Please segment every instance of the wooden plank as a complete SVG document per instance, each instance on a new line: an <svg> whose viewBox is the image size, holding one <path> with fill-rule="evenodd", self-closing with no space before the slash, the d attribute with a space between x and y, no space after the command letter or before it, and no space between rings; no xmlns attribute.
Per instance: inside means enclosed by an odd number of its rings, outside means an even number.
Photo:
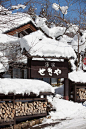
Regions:
<svg viewBox="0 0 86 129"><path fill-rule="evenodd" d="M13 99L0 99L0 101L13 101Z"/></svg>
<svg viewBox="0 0 86 129"><path fill-rule="evenodd" d="M14 121L10 122L6 122L0 123L0 126L9 125L14 124Z"/></svg>
<svg viewBox="0 0 86 129"><path fill-rule="evenodd" d="M16 116L15 118L16 120L26 118L28 119L38 117L42 117L47 116L47 113L42 113L44 114L38 114L26 116Z"/></svg>
<svg viewBox="0 0 86 129"><path fill-rule="evenodd" d="M22 26L18 28L15 28L15 29L8 32L5 34L13 35L17 33L15 32L19 33L29 28L33 31L33 32L37 30L36 27L35 27L30 23L27 24Z"/></svg>

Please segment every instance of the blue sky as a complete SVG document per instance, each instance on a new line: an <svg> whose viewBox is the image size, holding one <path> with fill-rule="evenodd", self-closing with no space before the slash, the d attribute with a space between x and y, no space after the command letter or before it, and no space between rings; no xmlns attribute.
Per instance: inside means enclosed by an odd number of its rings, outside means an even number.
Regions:
<svg viewBox="0 0 86 129"><path fill-rule="evenodd" d="M70 4L71 6L69 6L67 15L66 15L67 19L69 17L72 19L72 18L78 18L78 15L79 14L78 11L80 10L80 8L86 10L86 3L83 2L81 2L79 6L79 2L73 4L72 6L70 1ZM10 6L11 5L23 4L29 0L21 0L19 1L19 0L10 0L10 2L9 1L5 3L5 6L8 6L9 5ZM39 14L40 8L41 7L41 4L36 4L31 6L35 6L35 8L37 8L36 12ZM54 10L52 9L52 5L53 3L57 3L58 4L58 0L49 0L52 4L49 5L51 10ZM60 1L60 6L67 6L67 3L65 2L65 0L59 0ZM16 11L24 11L29 8L26 8L25 10L21 9L20 10L15 10L14 12L16 12ZM37 0L38 3L40 0ZM33 3L35 0L33 0ZM43 0L42 2L44 2ZM29 5L30 5L30 4ZM78 11L77 11L78 10Z"/></svg>

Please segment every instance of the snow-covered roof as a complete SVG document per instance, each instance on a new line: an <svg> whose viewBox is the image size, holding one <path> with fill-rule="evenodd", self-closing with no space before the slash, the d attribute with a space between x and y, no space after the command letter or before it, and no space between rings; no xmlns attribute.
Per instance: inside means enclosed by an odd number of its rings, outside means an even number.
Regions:
<svg viewBox="0 0 86 129"><path fill-rule="evenodd" d="M50 92L54 93L54 90L51 85L45 82L40 80L30 79L0 79L0 93L9 94L7 93L22 94L24 95L24 93L28 94L29 96L30 92L36 93L34 94L39 95L40 92Z"/></svg>
<svg viewBox="0 0 86 129"><path fill-rule="evenodd" d="M29 55L34 57L38 56L47 58L45 57L51 57L62 58L60 57L65 58L72 58L70 57L76 58L76 55L72 47L66 43L60 42L50 38L48 38L39 30L35 32L34 32L29 35L25 36L24 37L20 39L20 44L23 52L24 47L25 48Z"/></svg>
<svg viewBox="0 0 86 129"><path fill-rule="evenodd" d="M19 39L20 38L16 37L10 35L4 34L0 34L0 46L2 42L2 44L8 44L13 43L11 44L15 43L19 43Z"/></svg>
<svg viewBox="0 0 86 129"><path fill-rule="evenodd" d="M5 32L10 30L13 29L14 29L22 25L26 24L31 21L35 26L35 24L33 20L32 20L31 16L25 13L15 13L11 14L5 15L0 15L0 33L5 33Z"/></svg>
<svg viewBox="0 0 86 129"><path fill-rule="evenodd" d="M74 82L79 83L86 83L86 72L82 71L84 70L80 70L78 71L74 71L68 74L69 79Z"/></svg>

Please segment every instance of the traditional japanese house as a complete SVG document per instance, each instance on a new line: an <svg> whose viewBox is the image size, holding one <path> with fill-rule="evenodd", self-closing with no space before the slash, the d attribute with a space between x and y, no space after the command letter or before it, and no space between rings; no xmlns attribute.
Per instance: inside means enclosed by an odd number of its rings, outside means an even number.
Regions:
<svg viewBox="0 0 86 129"><path fill-rule="evenodd" d="M30 79L31 78L40 79L46 81L51 84L54 82L57 83L57 79L60 78L64 78L64 97L65 99L69 99L69 92L68 73L68 63L69 59L74 58L76 58L76 55L74 51L71 46L68 45L51 38L46 35L41 31L37 28L34 22L28 14L19 13L17 14L6 15L6 19L2 14L3 19L7 21L5 23L3 20L2 28L5 27L2 30L2 33L7 34L21 38L18 44L19 45L15 45L14 50L14 54L12 58L12 62L11 60L9 64L9 69L10 73L7 72L7 73L2 76L3 77L10 76L8 77L15 78L26 78Z"/></svg>
<svg viewBox="0 0 86 129"><path fill-rule="evenodd" d="M20 38L33 32L37 30L37 28L35 24L35 23L30 16L31 15L29 15L25 13L13 13L15 14L1 15L0 16L1 21L0 32L1 34L5 34L14 36ZM16 42L14 46L14 44L12 45L13 44L9 45L12 46L11 53L12 54L8 54L12 57L12 59L9 64L10 69L6 73L6 70L4 75L4 71L2 72L1 72L0 76L3 77L19 78L27 78L26 71L27 73L26 67L27 61L27 57L22 55L20 51L21 50L19 42L18 43ZM11 39L12 43L14 42ZM6 50L9 51L11 50Z"/></svg>

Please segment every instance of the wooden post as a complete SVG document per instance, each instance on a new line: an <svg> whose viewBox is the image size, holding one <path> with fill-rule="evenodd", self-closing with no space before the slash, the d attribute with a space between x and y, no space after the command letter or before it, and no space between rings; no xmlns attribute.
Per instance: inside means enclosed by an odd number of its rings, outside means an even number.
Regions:
<svg viewBox="0 0 86 129"><path fill-rule="evenodd" d="M15 95L13 93L13 109L16 109L14 108L15 102ZM15 119L16 115L15 113L14 116L14 125L16 124L16 117ZM15 128L13 125L13 129L15 129Z"/></svg>
<svg viewBox="0 0 86 129"><path fill-rule="evenodd" d="M25 79L24 78L24 71L25 70L21 69L21 78Z"/></svg>
<svg viewBox="0 0 86 129"><path fill-rule="evenodd" d="M31 79L31 62L32 58L28 58L27 61L27 79Z"/></svg>
<svg viewBox="0 0 86 129"><path fill-rule="evenodd" d="M51 84L51 77L50 79L50 86Z"/></svg>
<svg viewBox="0 0 86 129"><path fill-rule="evenodd" d="M69 100L69 83L68 78L65 78L64 81L64 98L65 100Z"/></svg>
<svg viewBox="0 0 86 129"><path fill-rule="evenodd" d="M68 75L66 79L65 77L64 80L64 98L65 100L69 100L69 84ZM65 59L64 62L66 66L67 70L68 68L68 59ZM67 73L68 74L68 70Z"/></svg>

